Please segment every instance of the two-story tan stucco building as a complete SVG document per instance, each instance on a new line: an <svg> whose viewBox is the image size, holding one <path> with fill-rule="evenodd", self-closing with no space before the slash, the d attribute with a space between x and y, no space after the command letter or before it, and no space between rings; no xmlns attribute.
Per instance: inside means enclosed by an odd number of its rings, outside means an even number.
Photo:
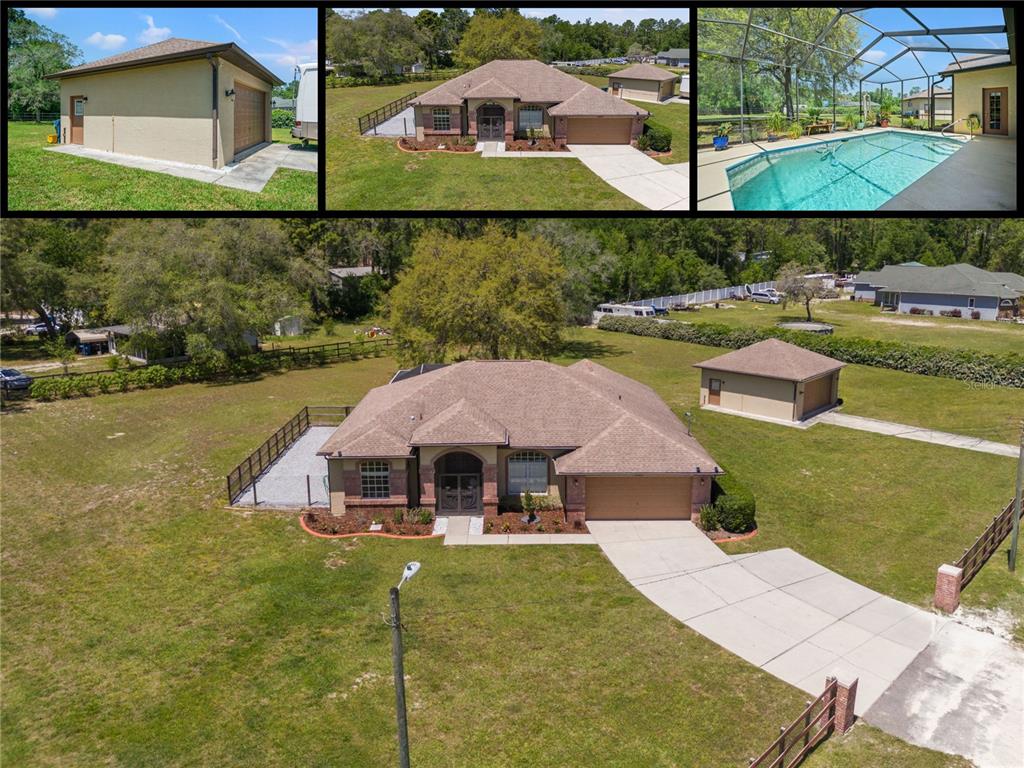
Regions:
<svg viewBox="0 0 1024 768"><path fill-rule="evenodd" d="M79 144L92 149L218 168L234 161L236 156L271 139L271 90L284 82L234 43L215 43L173 38L46 76L60 82L61 116L60 143Z"/></svg>

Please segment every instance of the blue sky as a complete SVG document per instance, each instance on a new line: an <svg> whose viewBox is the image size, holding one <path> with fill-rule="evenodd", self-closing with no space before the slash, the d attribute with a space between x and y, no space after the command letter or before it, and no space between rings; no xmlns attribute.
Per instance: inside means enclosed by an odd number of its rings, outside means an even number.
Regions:
<svg viewBox="0 0 1024 768"><path fill-rule="evenodd" d="M553 14L572 22L583 21L589 18L595 21L606 21L618 24L628 20L638 22L646 18L689 20L689 11L684 8L520 8L521 15L537 18L544 18ZM422 8L402 8L406 13L414 17ZM431 8L436 12L440 12L443 8ZM338 9L349 11L354 9ZM472 8L466 8L471 12Z"/></svg>
<svg viewBox="0 0 1024 768"><path fill-rule="evenodd" d="M84 63L173 37L178 37L216 42L234 42L284 80L291 81L295 64L317 60L317 10L309 8L157 8L132 7L110 8L25 8L25 13L34 20L68 37L81 49Z"/></svg>

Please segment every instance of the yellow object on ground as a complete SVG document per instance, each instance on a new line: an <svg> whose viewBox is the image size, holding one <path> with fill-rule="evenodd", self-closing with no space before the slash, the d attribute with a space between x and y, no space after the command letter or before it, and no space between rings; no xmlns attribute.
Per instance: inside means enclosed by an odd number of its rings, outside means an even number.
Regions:
<svg viewBox="0 0 1024 768"><path fill-rule="evenodd" d="M47 137L47 142L50 144L56 144L58 138L57 134L49 134Z"/></svg>

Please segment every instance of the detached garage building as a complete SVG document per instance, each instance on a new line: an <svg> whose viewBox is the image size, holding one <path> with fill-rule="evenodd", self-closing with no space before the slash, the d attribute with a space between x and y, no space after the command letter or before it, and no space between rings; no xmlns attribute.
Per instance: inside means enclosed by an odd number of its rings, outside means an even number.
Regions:
<svg viewBox="0 0 1024 768"><path fill-rule="evenodd" d="M61 116L60 141L93 149L218 168L235 161L237 155L271 139L271 90L282 81L234 43L215 43L174 38L46 76L60 82Z"/></svg>
<svg viewBox="0 0 1024 768"><path fill-rule="evenodd" d="M625 99L659 102L672 98L675 94L675 84L680 80L680 76L669 71L649 64L638 64L609 75L609 92L614 96Z"/></svg>
<svg viewBox="0 0 1024 768"><path fill-rule="evenodd" d="M701 370L701 405L715 407L739 413L797 422L835 406L838 400L839 371L845 363L777 339L769 339L694 365Z"/></svg>

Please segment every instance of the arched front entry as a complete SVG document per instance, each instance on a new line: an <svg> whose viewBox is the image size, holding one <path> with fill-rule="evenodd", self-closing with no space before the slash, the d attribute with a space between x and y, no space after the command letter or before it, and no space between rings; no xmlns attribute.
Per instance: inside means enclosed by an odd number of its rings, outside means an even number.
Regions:
<svg viewBox="0 0 1024 768"><path fill-rule="evenodd" d="M438 514L483 514L482 494L483 486L483 462L477 457L469 453L457 451L444 454L435 461L436 493Z"/></svg>
<svg viewBox="0 0 1024 768"><path fill-rule="evenodd" d="M482 141L491 140L503 140L505 135L505 109L499 104L486 104L479 107L477 111L477 138Z"/></svg>

